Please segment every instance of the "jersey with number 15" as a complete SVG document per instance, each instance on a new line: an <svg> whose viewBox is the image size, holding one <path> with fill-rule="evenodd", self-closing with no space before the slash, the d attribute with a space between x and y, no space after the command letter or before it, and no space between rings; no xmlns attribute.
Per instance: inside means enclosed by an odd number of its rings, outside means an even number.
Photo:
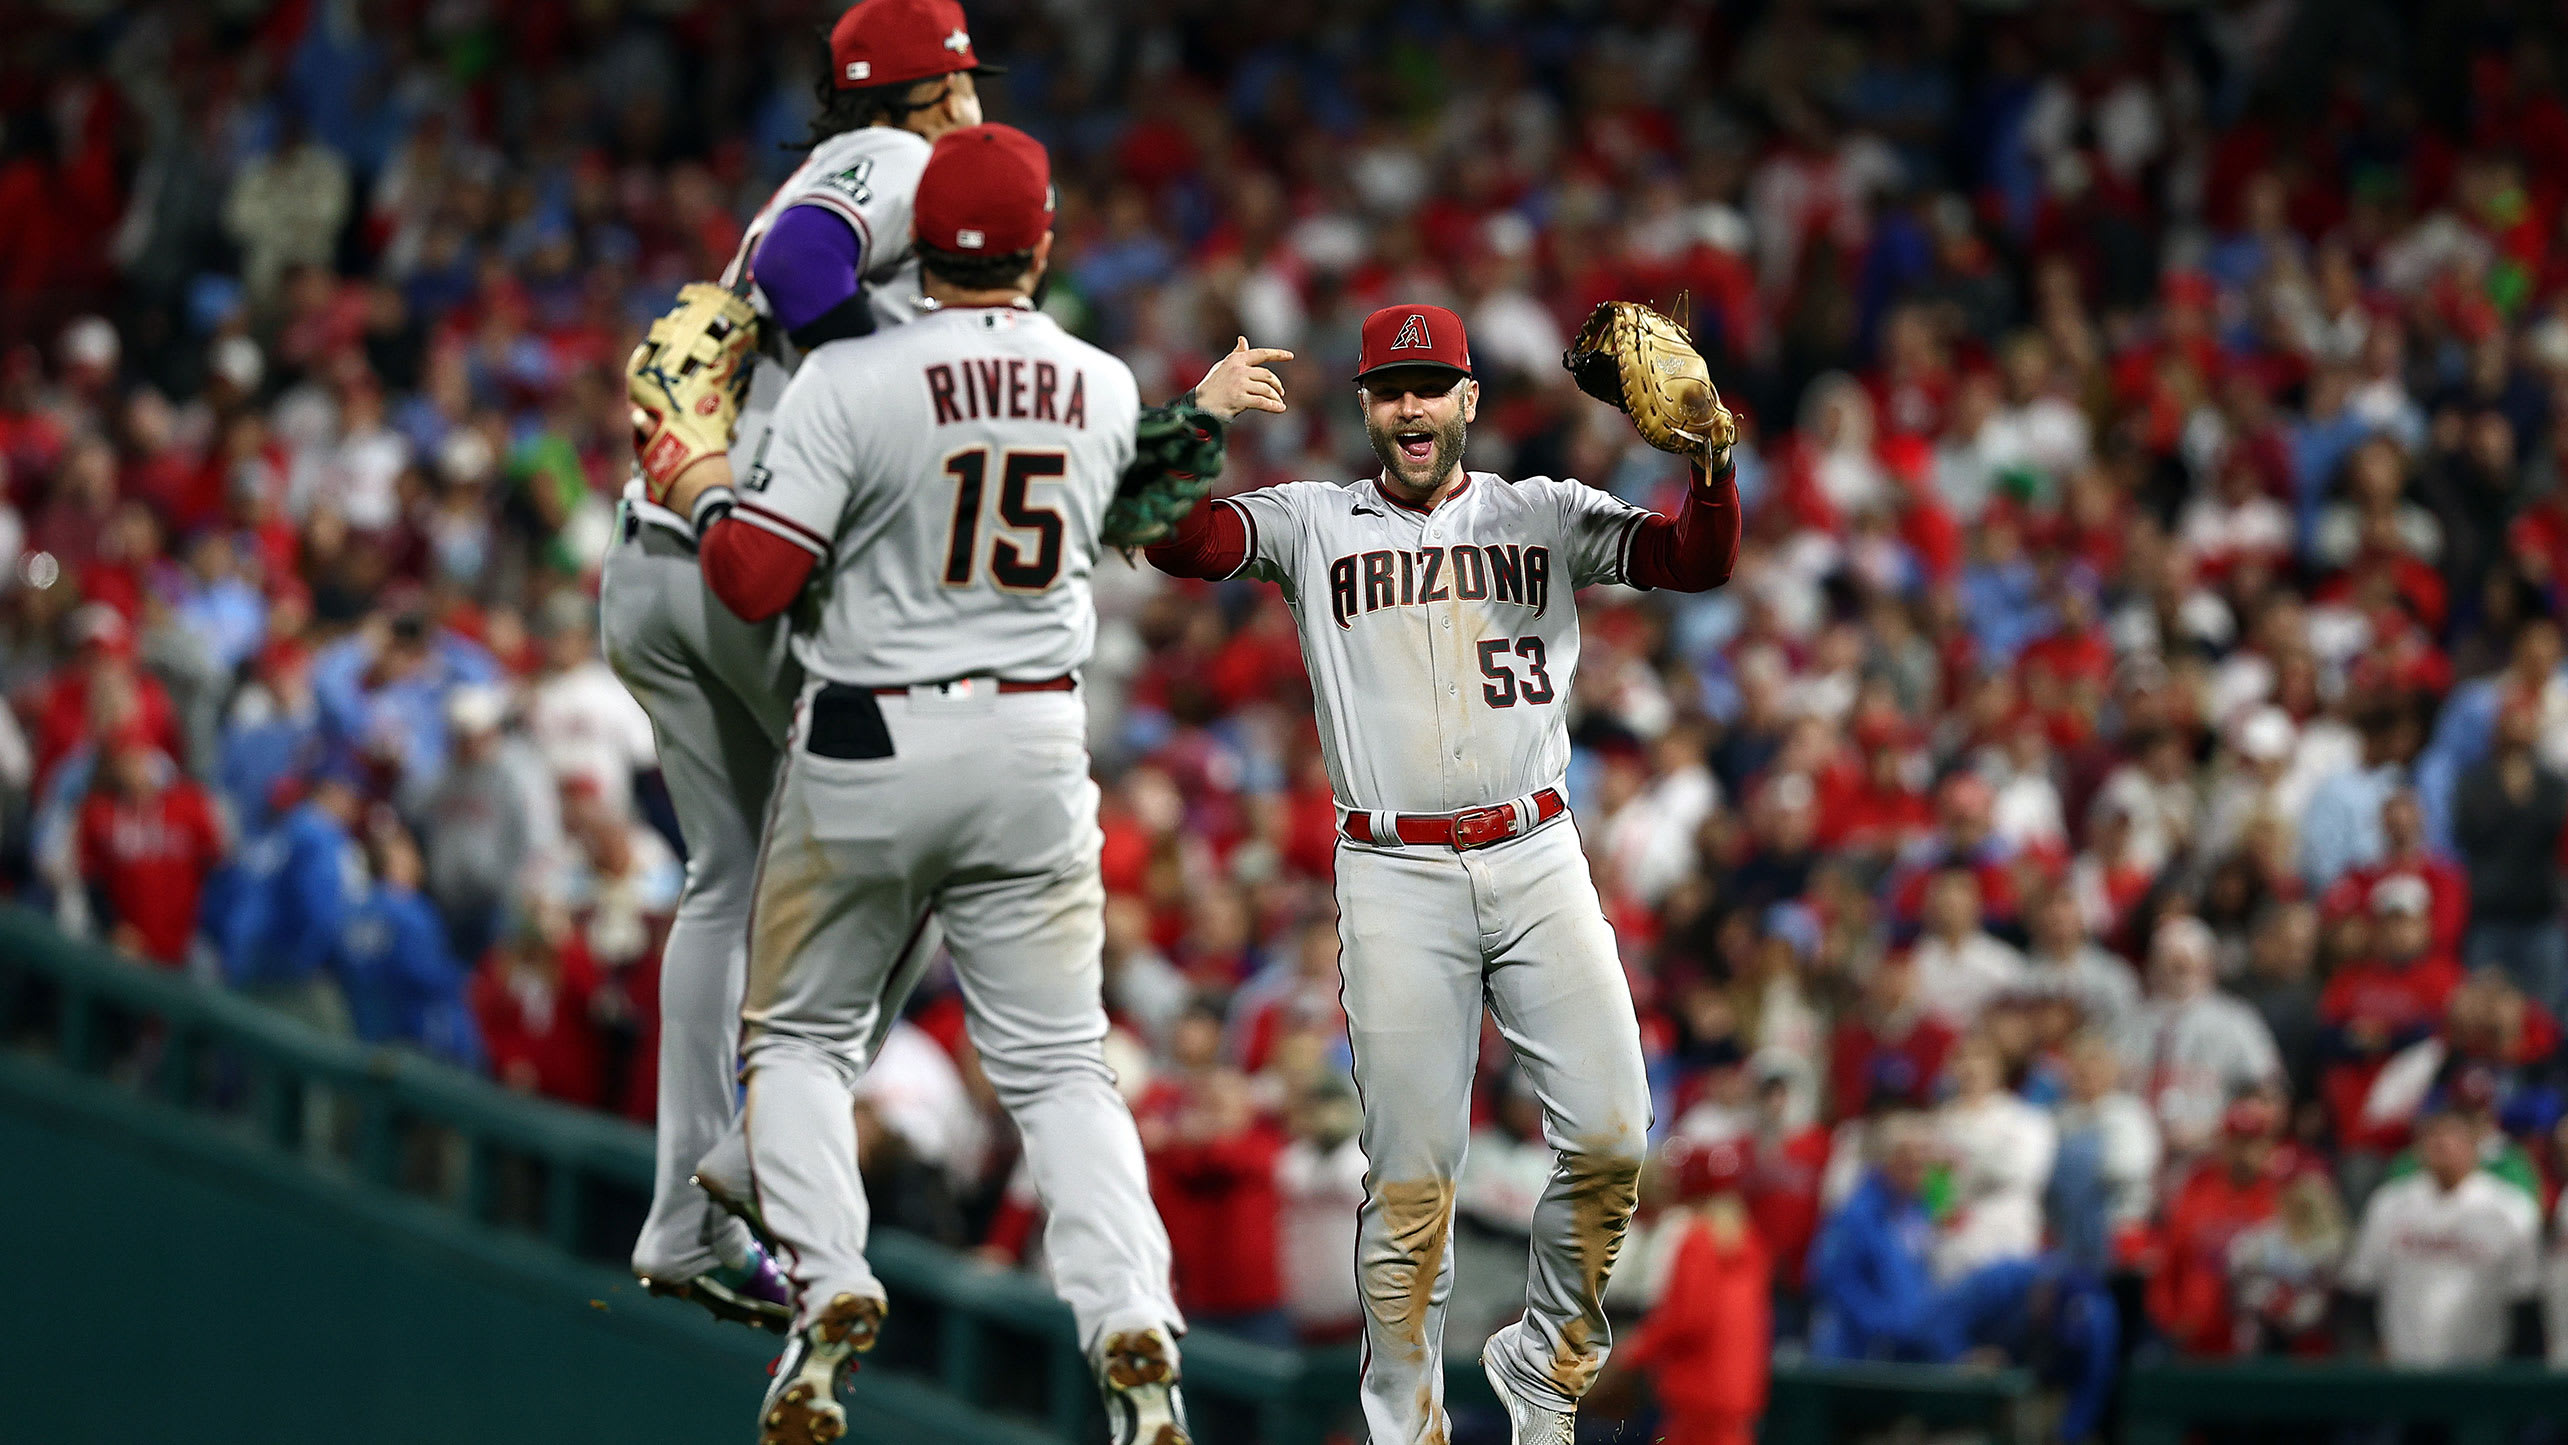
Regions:
<svg viewBox="0 0 2568 1445"><path fill-rule="evenodd" d="M1290 483L1222 498L1214 505L1236 509L1247 526L1246 556L1235 575L1278 582L1293 613L1315 694L1325 763L1339 803L1360 810L1447 812L1509 801L1560 782L1571 753L1564 719L1579 646L1576 588L1627 580L1635 534L1651 513L1577 482L1469 473L1460 487L1424 514L1395 500L1375 481Z"/></svg>
<svg viewBox="0 0 2568 1445"><path fill-rule="evenodd" d="M1137 387L1124 362L1063 332L1050 318L1023 306L935 310L899 329L822 346L805 359L780 402L765 456L747 475L734 516L814 553L817 609L796 625L792 646L806 669L828 680L868 686L899 686L977 676L1037 682L1069 673L1088 660L1096 632L1090 585L1100 522L1136 449Z"/></svg>

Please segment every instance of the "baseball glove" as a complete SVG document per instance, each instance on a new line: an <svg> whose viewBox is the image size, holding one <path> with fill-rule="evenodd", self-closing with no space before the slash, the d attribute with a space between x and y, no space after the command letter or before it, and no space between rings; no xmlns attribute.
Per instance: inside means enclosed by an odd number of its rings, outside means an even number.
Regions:
<svg viewBox="0 0 2568 1445"><path fill-rule="evenodd" d="M699 459L728 452L749 377L748 357L757 339L757 316L747 301L720 285L697 281L682 288L676 307L655 321L628 361L627 382L637 457L649 499L663 503L678 476Z"/></svg>
<svg viewBox="0 0 2568 1445"><path fill-rule="evenodd" d="M1127 550L1161 542L1209 491L1225 464L1225 422L1192 402L1192 393L1167 407L1142 407L1137 428L1137 449L1102 520L1099 537L1107 545Z"/></svg>
<svg viewBox="0 0 2568 1445"><path fill-rule="evenodd" d="M1637 302L1609 301L1595 308L1562 360L1582 391L1627 413L1642 438L1655 448L1697 459L1710 471L1719 471L1736 436L1736 423L1711 383L1708 367L1680 326L1668 316Z"/></svg>

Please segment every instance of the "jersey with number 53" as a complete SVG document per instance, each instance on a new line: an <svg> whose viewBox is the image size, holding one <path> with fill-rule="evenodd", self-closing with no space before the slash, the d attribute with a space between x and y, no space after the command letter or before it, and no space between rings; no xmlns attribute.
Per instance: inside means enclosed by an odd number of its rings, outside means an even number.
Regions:
<svg viewBox="0 0 2568 1445"><path fill-rule="evenodd" d="M1580 646L1575 589L1626 580L1635 533L1649 513L1594 488L1546 477L1510 481L1489 473L1473 473L1429 513L1396 502L1375 481L1290 483L1219 499L1247 523L1247 555L1236 574L1280 583L1293 614L1314 688L1325 763L1339 803L1358 810L1448 812L1509 801L1560 782L1571 753L1564 719Z"/></svg>
<svg viewBox="0 0 2568 1445"><path fill-rule="evenodd" d="M779 404L765 457L744 477L735 517L814 553L816 605L796 626L792 647L808 671L836 682L898 687L976 675L1037 682L1069 673L1088 660L1096 632L1090 585L1100 521L1134 455L1139 406L1136 384L1124 362L1063 332L1048 316L1021 306L935 310L900 328L822 346L804 359Z"/></svg>

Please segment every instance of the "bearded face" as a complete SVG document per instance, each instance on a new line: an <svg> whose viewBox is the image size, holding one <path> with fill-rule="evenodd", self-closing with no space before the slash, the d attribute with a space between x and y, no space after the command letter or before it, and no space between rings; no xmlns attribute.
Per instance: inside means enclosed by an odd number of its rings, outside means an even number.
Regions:
<svg viewBox="0 0 2568 1445"><path fill-rule="evenodd" d="M1432 424L1398 423L1385 428L1368 415L1367 434L1373 449L1393 479L1410 489L1430 489L1459 463L1465 445L1466 425L1458 413Z"/></svg>
<svg viewBox="0 0 2568 1445"><path fill-rule="evenodd" d="M1406 368L1377 373L1361 393L1367 437L1395 489L1412 493L1430 492L1460 465L1468 426L1476 409L1476 384L1451 372L1438 369Z"/></svg>

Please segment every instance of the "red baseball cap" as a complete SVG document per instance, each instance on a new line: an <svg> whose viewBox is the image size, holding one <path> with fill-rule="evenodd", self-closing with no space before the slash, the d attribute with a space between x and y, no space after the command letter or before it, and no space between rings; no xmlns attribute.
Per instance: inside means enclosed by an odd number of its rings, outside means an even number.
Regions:
<svg viewBox="0 0 2568 1445"><path fill-rule="evenodd" d="M1013 127L992 123L952 131L939 139L918 181L913 208L917 242L942 252L1001 256L1032 249L1052 225L1055 202L1047 152L1040 142Z"/></svg>
<svg viewBox="0 0 2568 1445"><path fill-rule="evenodd" d="M856 89L910 83L952 73L1002 74L1002 68L978 61L961 6L954 0L861 0L838 19L830 34L833 85L839 89Z"/></svg>
<svg viewBox="0 0 2568 1445"><path fill-rule="evenodd" d="M1451 310L1435 305L1417 304L1386 307L1372 313L1362 325L1358 372L1353 379L1359 384L1376 371L1394 367L1416 366L1440 368L1468 375L1472 372L1467 336L1461 319Z"/></svg>

